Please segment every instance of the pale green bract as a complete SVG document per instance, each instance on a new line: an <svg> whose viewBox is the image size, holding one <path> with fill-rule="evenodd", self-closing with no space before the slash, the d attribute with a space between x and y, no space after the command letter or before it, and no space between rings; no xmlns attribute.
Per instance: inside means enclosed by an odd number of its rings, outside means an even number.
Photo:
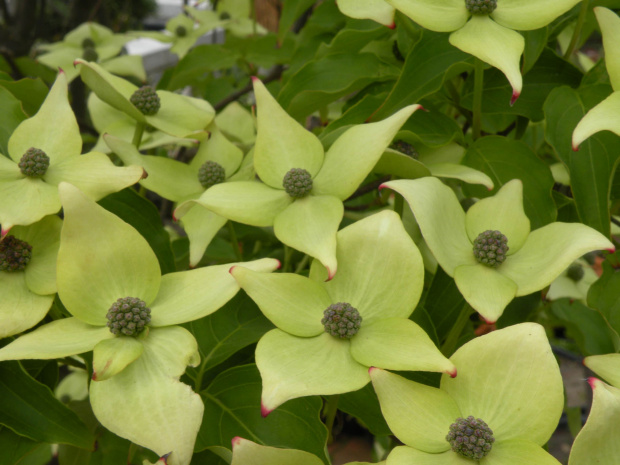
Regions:
<svg viewBox="0 0 620 465"><path fill-rule="evenodd" d="M513 464L544 465L559 465L558 461L542 448L555 430L563 409L563 387L560 372L542 327L534 323L522 323L476 338L460 347L450 359L459 369L456 379L442 374L440 388L419 384L378 368L371 368L370 375L381 406L382 412L391 430L406 445L393 449L387 460L387 465L409 465L415 463L427 465L464 465L479 463L487 465ZM471 415L486 422L492 431L495 440L489 453L479 462L465 458L452 451L446 437L451 424L459 417L465 418Z"/></svg>
<svg viewBox="0 0 620 465"><path fill-rule="evenodd" d="M110 431L135 443L153 450L161 456L172 452L167 463L174 465L187 465L191 460L195 438L202 420L203 404L199 396L179 380L187 365L196 366L199 360L197 343L190 332L176 325L201 318L216 311L236 294L239 287L228 271L231 264L221 265L162 275L156 257L146 241L136 230L97 204L70 183L60 183L59 190L65 217L61 233L57 275L58 295L72 317L53 321L15 340L0 350L0 360L41 359L61 358L93 350L93 381L90 385L90 398L95 416ZM106 313L116 299L134 297L143 300L151 310L151 323L136 337L114 336L107 327ZM277 260L263 259L243 264L258 271L272 271L280 265Z"/></svg>
<svg viewBox="0 0 620 465"><path fill-rule="evenodd" d="M523 189L521 180L514 179L502 186L494 196L480 200L465 213L453 191L436 178L428 177L415 180L400 180L388 182L382 185L401 194L409 204L427 244L438 262L448 275L452 276L467 302L490 323L496 322L513 298L533 293L546 287L555 279L575 260L590 251L614 248L613 244L603 235L591 228L580 223L567 223L555 222L530 232L530 223L523 209ZM507 237L509 248L505 262L495 268L491 268L476 261L473 252L473 242L479 234L488 230L498 230Z"/></svg>
<svg viewBox="0 0 620 465"><path fill-rule="evenodd" d="M430 371L456 374L456 368L438 350L425 332L409 318L415 308L422 292L424 270L420 253L406 232L397 214L391 211L384 211L361 220L338 232L336 256L340 264L339 273L330 281L325 282L329 272L316 260L312 264L309 278L293 274L276 274L256 273L240 265L231 269L231 273L245 292L255 301L261 310L277 327L263 336L256 349L256 362L263 381L262 412L264 416L287 400L303 396L336 394L358 390L369 382L368 367L375 366L398 370ZM355 307L362 318L360 331L349 339L340 339L327 333L321 320L327 308L340 301Z"/></svg>
<svg viewBox="0 0 620 465"><path fill-rule="evenodd" d="M451 32L450 43L461 50L478 58L503 72L513 88L512 104L518 98L522 89L522 78L520 70L520 58L523 53L525 42L523 37L517 30L527 31L542 28L577 4L581 0L497 0L497 8L489 15L472 15L467 9L465 0L340 0L336 3L343 13L352 17L372 19L382 24L393 25L394 10L398 10L426 29L439 32Z"/></svg>
<svg viewBox="0 0 620 465"><path fill-rule="evenodd" d="M611 131L620 137L620 18L611 10L601 7L595 7L594 11L602 32L605 55L605 63L611 82L613 93L589 111L580 121L574 130L572 140L573 150L577 150L580 144L595 133L606 130Z"/></svg>

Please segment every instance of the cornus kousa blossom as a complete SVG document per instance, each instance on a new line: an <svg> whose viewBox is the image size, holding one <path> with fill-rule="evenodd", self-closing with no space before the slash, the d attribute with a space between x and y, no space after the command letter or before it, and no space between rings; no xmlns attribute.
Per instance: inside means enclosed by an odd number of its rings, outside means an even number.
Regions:
<svg viewBox="0 0 620 465"><path fill-rule="evenodd" d="M273 226L275 235L281 242L320 260L328 270L328 277L332 278L337 271L336 248L336 234L344 212L343 201L353 193L375 165L399 129L420 105L413 105L406 107L384 121L354 126L345 131L326 152L318 138L299 124L282 109L260 80L254 78L254 88L257 104L257 137L254 152L254 168L262 182L246 181L218 184L209 189L199 198L189 202L201 205L217 214L234 221L260 227ZM186 212L186 205L181 205L175 212L175 218L181 218Z"/></svg>
<svg viewBox="0 0 620 465"><path fill-rule="evenodd" d="M620 136L620 17L610 10L602 7L595 7L594 11L602 32L605 55L605 63L614 92L608 97L589 111L578 124L573 133L572 141L573 149L577 150L581 143L595 133L605 130L610 131Z"/></svg>
<svg viewBox="0 0 620 465"><path fill-rule="evenodd" d="M394 25L393 15L395 10L399 10L424 28L439 32L451 32L449 40L452 45L499 69L505 74L513 89L512 104L519 97L522 87L522 78L520 70L520 58L524 50L525 40L516 30L526 31L542 28L577 4L581 0L550 0L546 1L534 0L338 0L337 4L344 14L357 18L369 18L386 25Z"/></svg>
<svg viewBox="0 0 620 465"><path fill-rule="evenodd" d="M459 374L455 379L443 374L439 388L417 383L378 368L370 368L370 376L381 406L382 412L391 430L405 445L394 448L387 459L386 465L469 465L473 463L483 465L527 464L532 465L560 465L557 461L542 448L555 430L563 409L563 387L560 372L542 327L533 323L523 323L476 338L459 348L450 359L459 369Z"/></svg>
<svg viewBox="0 0 620 465"><path fill-rule="evenodd" d="M613 244L603 235L591 228L580 223L567 223L555 222L530 232L530 222L523 209L523 189L521 180L515 179L502 186L495 195L478 201L465 214L454 192L437 178L427 177L415 180L400 180L387 182L381 187L389 187L402 195L409 204L426 242L438 262L448 275L452 276L466 301L490 323L495 322L514 297L526 295L545 288L575 260L589 251L614 248Z"/></svg>
<svg viewBox="0 0 620 465"><path fill-rule="evenodd" d="M189 331L176 325L201 318L216 311L237 293L239 287L228 271L231 265L221 265L162 275L157 258L143 237L129 225L88 198L77 188L67 183L60 183L59 190L65 216L61 232L57 274L58 296L72 317L56 320L18 338L0 350L0 360L55 359L93 351L93 372L90 387L90 400L94 414L103 426L118 435L154 451L161 456L170 453L167 464L186 465L191 461L195 439L202 420L203 406L200 396L178 380L188 365L195 366L199 361L197 342ZM243 264L256 270L271 271L279 266L278 260L264 259Z"/></svg>
<svg viewBox="0 0 620 465"><path fill-rule="evenodd" d="M442 355L424 331L409 318L421 295L424 278L424 269L420 253L404 229L398 215L390 210L366 218L338 232L336 256L340 265L338 274L330 281L325 281L329 272L317 261L312 262L309 278L293 274L263 274L236 265L230 271L245 292L256 302L261 310L277 327L263 336L256 347L256 362L263 381L262 414L266 415L287 400L303 396L336 394L358 390L369 382L368 367L375 366L397 370L415 370L443 372L456 377L456 367Z"/></svg>

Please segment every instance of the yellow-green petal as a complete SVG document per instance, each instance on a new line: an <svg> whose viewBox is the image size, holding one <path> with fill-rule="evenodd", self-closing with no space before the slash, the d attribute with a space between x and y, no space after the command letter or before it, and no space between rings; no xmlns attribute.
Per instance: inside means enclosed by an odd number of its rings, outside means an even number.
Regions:
<svg viewBox="0 0 620 465"><path fill-rule="evenodd" d="M520 179L513 179L502 186L494 196L480 200L470 207L466 214L466 226L469 239L473 243L480 233L490 230L498 230L508 238L509 251L506 255L511 255L518 251L524 244L530 232L530 222L524 211L523 204L523 185Z"/></svg>
<svg viewBox="0 0 620 465"><path fill-rule="evenodd" d="M202 207L196 205L184 215L180 221L190 241L189 250L189 261L190 267L195 267L201 260L209 244L218 231L227 223L227 219Z"/></svg>
<svg viewBox="0 0 620 465"><path fill-rule="evenodd" d="M476 338L459 348L450 360L458 367L458 375L455 379L443 374L441 381L441 389L454 398L464 416L472 415L485 421L493 431L497 442L514 439L529 440L538 445L544 445L555 430L563 409L563 387L560 372L543 327L534 323L522 323Z"/></svg>
<svg viewBox="0 0 620 465"><path fill-rule="evenodd" d="M388 3L384 0L338 0L337 5L342 13L350 17L358 19L371 19L386 26L393 26L395 9Z"/></svg>
<svg viewBox="0 0 620 465"><path fill-rule="evenodd" d="M497 2L497 6L490 16L496 21L504 27L516 30L532 30L541 28L547 25L561 15L569 10L582 0L546 0L542 2L527 0L503 0Z"/></svg>
<svg viewBox="0 0 620 465"><path fill-rule="evenodd" d="M301 450L284 449L260 445L246 439L239 437L235 437L232 441L233 452L231 465L322 465L323 463L317 456Z"/></svg>
<svg viewBox="0 0 620 465"><path fill-rule="evenodd" d="M214 123L208 125L209 137L201 142L196 154L189 164L189 165L196 173L204 163L208 161L216 162L224 168L226 179L230 178L239 168L243 160L243 151L227 139Z"/></svg>
<svg viewBox="0 0 620 465"><path fill-rule="evenodd" d="M467 166L454 163L433 163L431 164L427 164L427 167L432 175L432 176L445 178L458 179L470 184L481 184L491 191L494 187L494 184L491 178L481 171L471 168Z"/></svg>
<svg viewBox="0 0 620 465"><path fill-rule="evenodd" d="M616 91L597 105L588 111L584 117L579 122L573 131L572 142L573 150L577 150L581 143L595 133L606 130L611 131L620 137L620 91Z"/></svg>
<svg viewBox="0 0 620 465"><path fill-rule="evenodd" d="M257 345L255 354L257 366L261 374L263 384L262 397L262 411L264 416L288 400L305 396L338 394L358 390L365 386L369 380L367 368L354 360L350 355L349 342L332 336L326 333L310 338L302 338L291 335L278 329L274 329L263 336Z"/></svg>
<svg viewBox="0 0 620 465"><path fill-rule="evenodd" d="M378 368L370 368L370 376L381 406L381 410L390 428L397 438L407 445L425 452L436 454L449 450L450 446L444 437L448 434L450 425L458 418L462 416L460 408L449 394L439 389L408 380L400 376Z"/></svg>
<svg viewBox="0 0 620 465"><path fill-rule="evenodd" d="M91 200L75 187L62 182L59 188L65 215L58 258L58 293L65 306L72 314L86 323L104 326L107 322L106 314L112 304L119 298L136 297L146 302L147 306L155 299L160 285L161 274L157 258L145 239L132 227Z"/></svg>
<svg viewBox="0 0 620 465"><path fill-rule="evenodd" d="M28 225L36 222L40 220L45 216L57 213L60 210L61 206L57 187L47 183L44 180L26 177L14 181L0 182L0 197L2 200L0 207L0 222L3 231L9 230L13 225Z"/></svg>
<svg viewBox="0 0 620 465"><path fill-rule="evenodd" d="M186 138L190 137L201 140L208 136L207 127L214 118L215 111L209 103L205 100L186 96L166 91L157 91L157 94L160 99L161 106L157 114L150 116L146 116L146 120L149 124L166 133L177 137Z"/></svg>
<svg viewBox="0 0 620 465"><path fill-rule="evenodd" d="M605 354L603 355L597 355L586 357L583 363L591 370L606 381L615 387L620 388L620 354Z"/></svg>
<svg viewBox="0 0 620 465"><path fill-rule="evenodd" d="M603 40L603 45L605 53L605 63L610 79L614 91L620 91L620 17L612 11L606 8L600 7L595 7L594 11L602 32Z"/></svg>
<svg viewBox="0 0 620 465"><path fill-rule="evenodd" d="M143 344L135 337L129 337L121 335L110 339L106 339L98 343L93 349L93 373L92 377L93 381L104 381L119 373L138 358L143 353Z"/></svg>
<svg viewBox="0 0 620 465"><path fill-rule="evenodd" d="M500 25L485 15L473 15L464 27L451 34L449 38L450 43L461 50L478 58L503 72L513 88L512 102L520 95L522 87L522 78L520 70L520 58L523 52L525 42L523 37L519 33Z"/></svg>
<svg viewBox="0 0 620 465"><path fill-rule="evenodd" d="M497 441L492 445L492 449L487 456L480 460L480 465L507 465L516 464L539 465L561 465L560 462L538 444L528 440L514 439L503 441Z"/></svg>
<svg viewBox="0 0 620 465"><path fill-rule="evenodd" d="M420 465L473 465L472 459L465 458L454 452L451 449L440 453L428 453L411 447L401 446L393 449L387 459L386 465L409 465L413 464Z"/></svg>
<svg viewBox="0 0 620 465"><path fill-rule="evenodd" d="M464 0L385 0L391 5L412 19L423 27L427 29L439 32L449 32L454 31L460 28L466 23L467 19L470 15L466 7Z"/></svg>
<svg viewBox="0 0 620 465"><path fill-rule="evenodd" d="M329 278L333 277L337 270L336 249L336 234L344 213L344 208L342 202L334 196L325 195L321 196L310 195L304 198L296 200L286 207L274 220L274 233L279 240L287 245L303 252L319 260L328 271Z"/></svg>
<svg viewBox="0 0 620 465"><path fill-rule="evenodd" d="M138 55L123 55L109 59L102 63L102 68L113 74L129 77L133 77L137 79L141 82L145 82L147 78L146 72L143 65L142 57Z"/></svg>

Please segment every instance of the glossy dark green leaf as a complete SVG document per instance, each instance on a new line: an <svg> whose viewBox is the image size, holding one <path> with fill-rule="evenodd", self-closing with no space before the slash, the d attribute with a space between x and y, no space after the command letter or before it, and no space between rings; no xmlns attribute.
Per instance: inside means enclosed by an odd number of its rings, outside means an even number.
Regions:
<svg viewBox="0 0 620 465"><path fill-rule="evenodd" d="M15 129L27 116L23 110L21 102L10 92L7 89L0 87L0 107L2 110L0 113L0 153L8 157L8 151L7 147L9 138Z"/></svg>
<svg viewBox="0 0 620 465"><path fill-rule="evenodd" d="M18 81L0 79L0 87L3 87L13 94L17 99L21 101L25 112L29 116L36 114L47 95L49 90L43 81L39 78L34 79L26 78Z"/></svg>
<svg viewBox="0 0 620 465"><path fill-rule="evenodd" d="M383 62L372 53L361 53L355 54L343 53L328 56L308 63L289 79L278 95L278 100L282 107L292 116L297 119L301 119L328 104L352 92L359 90L373 82L396 79L399 72L398 68Z"/></svg>
<svg viewBox="0 0 620 465"><path fill-rule="evenodd" d="M402 138L415 145L416 142L420 142L426 146L433 148L443 146L453 141L461 141L463 138L462 129L454 119L435 109L431 109L424 111L420 109L413 114L401 128L395 139Z"/></svg>
<svg viewBox="0 0 620 465"><path fill-rule="evenodd" d="M616 333L617 338L620 334L620 269L616 267L612 266L612 260L617 265L620 254L616 253L602 263L603 273L599 279L590 287L587 298L588 306L599 311L611 329Z"/></svg>
<svg viewBox="0 0 620 465"><path fill-rule="evenodd" d="M615 352L614 344L608 327L605 320L601 314L577 301L572 302L568 299L561 299L551 304L551 310L553 314L566 328L568 336L575 341L581 353L585 356L605 354Z"/></svg>
<svg viewBox="0 0 620 465"><path fill-rule="evenodd" d="M281 41L297 19L307 10L315 4L315 0L288 0L283 3L278 26L278 39Z"/></svg>
<svg viewBox="0 0 620 465"><path fill-rule="evenodd" d="M261 381L259 372L255 365L245 365L232 368L218 375L208 388L200 393L205 406L204 419L197 437L195 451L202 451L208 447L219 446L230 448L232 437L240 436L260 444L288 448L304 450L318 456L326 463L325 446L327 438L327 429L319 418L322 402L318 397L308 397L291 400L280 406L265 418L261 417L260 399L261 395Z"/></svg>
<svg viewBox="0 0 620 465"><path fill-rule="evenodd" d="M571 145L572 133L577 124L589 109L607 97L612 92L609 86L600 84L581 88L577 91L566 87L556 88L549 96L544 106L546 121L546 138L570 172L572 192L581 221L599 231L607 237L610 233L609 194L614 172L620 158L620 138L606 131L595 134L582 143L577 152L573 151Z"/></svg>
<svg viewBox="0 0 620 465"><path fill-rule="evenodd" d="M445 273L442 268L438 267L429 290L423 303L424 308L430 317L435 328L438 340L443 341L446 337L460 313L465 303L465 301L452 278Z"/></svg>
<svg viewBox="0 0 620 465"><path fill-rule="evenodd" d="M422 177L430 176L431 174L428 168L423 164L417 160L409 156L402 153L390 150L391 151L385 151L373 169L373 172L392 175L405 179L416 179Z"/></svg>
<svg viewBox="0 0 620 465"><path fill-rule="evenodd" d="M517 297L511 301L505 309L503 313L496 323L496 327L499 329L532 320L532 317L538 309L542 298L541 292L536 292L528 295Z"/></svg>
<svg viewBox="0 0 620 465"><path fill-rule="evenodd" d="M177 64L166 86L167 90L175 90L192 84L206 73L218 70L233 67L240 55L225 47L222 45L218 44L216 45L200 45L191 49L187 55Z"/></svg>
<svg viewBox="0 0 620 465"><path fill-rule="evenodd" d="M51 456L51 449L49 444L38 442L17 434L7 427L0 427L0 465L16 465L25 461L28 457L32 457L38 449L45 448Z"/></svg>
<svg viewBox="0 0 620 465"><path fill-rule="evenodd" d="M97 202L107 210L113 213L132 226L145 238L157 256L162 273L164 274L176 271L175 266L175 260L171 249L169 236L162 226L159 214L156 207L149 201L141 196L133 189L128 188L116 193L110 195Z"/></svg>
<svg viewBox="0 0 620 465"><path fill-rule="evenodd" d="M374 40L386 39L393 33L390 29L382 25L371 20L349 20L346 27L340 30L328 45L321 47L317 53L317 57L341 53L356 53Z"/></svg>
<svg viewBox="0 0 620 465"><path fill-rule="evenodd" d="M484 172L493 180L495 187L491 192L482 186L465 185L464 190L468 196L482 198L493 195L506 183L512 179L521 179L523 183L524 210L530 220L532 229L537 229L556 220L557 212L551 193L554 183L549 167L534 154L529 147L522 142L498 136L488 136L479 139L468 149L463 160L463 164Z"/></svg>
<svg viewBox="0 0 620 465"><path fill-rule="evenodd" d="M201 319L190 322L185 325L194 335L198 341L201 360L201 365L195 369L197 373L207 371L225 360L239 350L258 341L262 335L274 327L271 323L260 311L256 305L242 290L223 307L213 314Z"/></svg>
<svg viewBox="0 0 620 465"><path fill-rule="evenodd" d="M357 418L374 436L387 436L392 434L381 412L380 405L376 394L371 384L367 384L365 387L357 391L340 395L338 403L338 409Z"/></svg>
<svg viewBox="0 0 620 465"><path fill-rule="evenodd" d="M7 426L19 434L40 442L70 444L83 449L92 450L95 440L86 427L74 412L69 409L56 398L50 389L31 378L17 362L2 362L0 366L0 424Z"/></svg>
<svg viewBox="0 0 620 465"><path fill-rule="evenodd" d="M450 79L464 71L471 69L473 65L473 57L459 50L448 42L448 34L424 31L420 40L408 55L398 80L384 104L372 117L373 121L377 121L386 118L398 110L410 104L418 103L423 98L439 90L445 81Z"/></svg>
<svg viewBox="0 0 620 465"><path fill-rule="evenodd" d="M548 27L544 27L539 29L528 31L522 31L521 33L525 39L525 48L523 54L524 59L523 62L522 72L527 73L535 64L543 51L544 50L548 40Z"/></svg>

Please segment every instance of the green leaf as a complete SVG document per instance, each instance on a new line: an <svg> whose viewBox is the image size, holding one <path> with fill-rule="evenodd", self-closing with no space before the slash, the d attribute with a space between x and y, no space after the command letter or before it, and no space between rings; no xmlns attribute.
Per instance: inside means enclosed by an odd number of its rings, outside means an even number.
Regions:
<svg viewBox="0 0 620 465"><path fill-rule="evenodd" d="M233 437L240 436L260 444L302 450L312 453L328 463L325 453L325 446L327 438L327 430L319 418L321 403L319 399L315 397L291 400L271 413L267 418L261 418L261 379L255 365L245 365L232 368L220 374L201 395L205 405L204 420L198 435L194 451L200 451L213 446L222 446L229 448Z"/></svg>
<svg viewBox="0 0 620 465"><path fill-rule="evenodd" d="M174 258L170 244L169 236L163 227L156 207L149 201L137 194L135 190L128 188L116 193L110 195L97 202L103 207L134 227L146 240L157 256L162 273L164 274L176 271Z"/></svg>
<svg viewBox="0 0 620 465"><path fill-rule="evenodd" d="M357 418L374 436L388 436L392 434L382 414L377 396L371 384L369 384L360 390L349 393L341 394L338 403L338 409Z"/></svg>
<svg viewBox="0 0 620 465"><path fill-rule="evenodd" d="M428 111L417 111L407 121L402 127L397 136L415 145L416 142L420 142L426 146L434 148L443 146L455 140L461 142L463 133L461 128L454 119L439 111L425 107Z"/></svg>
<svg viewBox="0 0 620 465"><path fill-rule="evenodd" d="M425 300L423 306L429 315L436 330L438 340L442 342L449 332L461 311L465 302L453 279L440 267L438 267Z"/></svg>
<svg viewBox="0 0 620 465"><path fill-rule="evenodd" d="M27 116L22 108L21 102L13 96L13 94L4 88L0 87L0 107L2 108L2 112L0 112L0 153L8 157L8 141L10 137L19 124L27 118Z"/></svg>
<svg viewBox="0 0 620 465"><path fill-rule="evenodd" d="M521 31L521 33L525 38L525 48L523 53L524 59L522 72L526 73L534 66L544 49L548 41L548 36L549 32L546 26L542 28L529 31Z"/></svg>
<svg viewBox="0 0 620 465"><path fill-rule="evenodd" d="M21 101L24 110L27 115L32 116L36 114L46 97L49 90L43 81L39 78L34 79L26 78L16 81L10 81L0 78L0 87L3 87L14 95L17 99Z"/></svg>
<svg viewBox="0 0 620 465"><path fill-rule="evenodd" d="M232 355L243 348L258 341L263 334L274 327L260 311L256 305L244 292L240 292L218 311L204 318L193 321L184 326L193 333L199 344L199 349L201 357L200 371L204 372L224 361Z"/></svg>
<svg viewBox="0 0 620 465"><path fill-rule="evenodd" d="M190 85L194 84L199 80L207 73L217 70L233 67L240 55L222 45L213 45L200 45L194 48L173 68L171 76L165 88L171 91Z"/></svg>
<svg viewBox="0 0 620 465"><path fill-rule="evenodd" d="M297 119L304 117L332 102L344 96L361 89L369 84L394 79L398 76L398 68L383 62L374 54L366 53L351 54L346 52L327 56L317 60L310 61L288 80L278 96L278 100L282 107L292 116ZM382 116L387 117L405 105L401 105L389 113Z"/></svg>
<svg viewBox="0 0 620 465"><path fill-rule="evenodd" d="M603 262L603 274L590 288L587 299L588 306L599 311L611 329L616 332L616 338L620 333L620 274L612 265L609 259ZM617 260L618 255L617 253L612 257Z"/></svg>
<svg viewBox="0 0 620 465"><path fill-rule="evenodd" d="M531 223L533 230L550 223L556 219L557 213L551 192L553 187L554 181L549 167L536 156L528 146L521 142L498 136L488 136L477 140L466 153L462 163L466 165L484 172L491 177L495 186L494 190L490 191L481 186L463 186L468 196L482 198L488 197L495 194L502 186L512 179L521 179L523 183L523 201L525 212Z"/></svg>
<svg viewBox="0 0 620 465"><path fill-rule="evenodd" d="M278 39L280 42L290 29L295 21L308 9L314 6L315 0L289 0L283 4L278 25Z"/></svg>
<svg viewBox="0 0 620 465"><path fill-rule="evenodd" d="M444 81L448 80L464 71L471 69L473 62L473 57L461 51L449 43L447 34L424 31L420 40L408 55L399 78L392 91L381 108L373 116L372 120L381 120L407 105L417 103L423 98L435 92L440 89Z"/></svg>
<svg viewBox="0 0 620 465"><path fill-rule="evenodd" d="M94 447L94 437L87 431L86 427L73 412L66 407L57 399L49 388L39 383L29 376L17 362L5 362L0 365L0 423L9 427L19 434L40 442L69 444L82 448L90 450Z"/></svg>
<svg viewBox="0 0 620 465"><path fill-rule="evenodd" d="M5 427L0 427L0 450L2 451L2 455L0 458L0 464L5 465L16 465L26 460L40 448L47 448L51 452L50 446L49 444L37 442L17 434L10 429Z"/></svg>
<svg viewBox="0 0 620 465"><path fill-rule="evenodd" d="M577 152L572 151L571 138L573 130L587 111L608 96L611 90L608 85L595 85L574 90L566 87L555 88L550 94L544 106L546 121L545 137L569 171L571 179L571 186L580 220L608 237L610 233L610 222L608 198L614 173L620 157L620 138L606 131L597 133L590 137L581 144Z"/></svg>

